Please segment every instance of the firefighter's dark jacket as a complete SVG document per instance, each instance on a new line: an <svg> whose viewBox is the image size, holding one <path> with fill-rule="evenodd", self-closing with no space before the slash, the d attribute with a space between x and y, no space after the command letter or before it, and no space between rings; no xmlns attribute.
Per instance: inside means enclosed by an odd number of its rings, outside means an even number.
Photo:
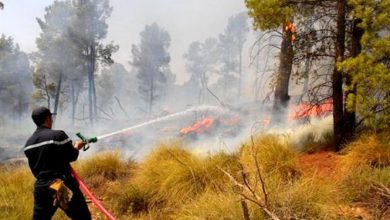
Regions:
<svg viewBox="0 0 390 220"><path fill-rule="evenodd" d="M78 158L79 151L73 147L71 139L66 135L64 131L58 130L53 130L43 127L39 127L27 141L24 147L24 152L27 157L30 168L34 176L38 179L51 179L69 176L71 172L70 163Z"/></svg>

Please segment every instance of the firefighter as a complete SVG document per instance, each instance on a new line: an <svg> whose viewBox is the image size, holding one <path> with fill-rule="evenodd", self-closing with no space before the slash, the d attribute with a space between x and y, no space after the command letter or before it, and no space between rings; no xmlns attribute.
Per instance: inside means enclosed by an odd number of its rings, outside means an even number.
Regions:
<svg viewBox="0 0 390 220"><path fill-rule="evenodd" d="M33 220L41 220L51 219L59 206L71 219L88 220L92 218L83 195L79 188L79 185L71 174L71 169L70 162L74 161L78 158L79 150L86 144L81 141L77 141L73 144L65 132L60 130L52 130L53 119L50 110L44 107L37 107L32 112L32 119L38 128L27 141L24 147L24 153L28 159L28 163L33 175L36 179L34 187L34 199Z"/></svg>

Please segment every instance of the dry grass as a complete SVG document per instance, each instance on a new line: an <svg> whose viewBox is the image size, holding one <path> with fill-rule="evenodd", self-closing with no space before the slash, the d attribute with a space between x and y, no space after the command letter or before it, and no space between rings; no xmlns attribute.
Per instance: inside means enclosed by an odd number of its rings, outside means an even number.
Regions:
<svg viewBox="0 0 390 220"><path fill-rule="evenodd" d="M328 162L334 159L342 162L334 168L338 173L327 176L321 174L321 178L305 170L305 175L301 175L301 169L309 164L300 167L299 154L288 145L285 138L273 135L255 137L253 143L250 141L237 152L232 154L220 153L206 157L198 157L192 154L177 142L161 144L139 164L123 161L118 152L104 152L79 162L76 169L98 197L104 199L104 204L119 219L243 219L243 213L240 201L240 191L235 188L228 178L218 167L228 172L242 184L242 171L247 175L249 182L260 197L264 196L258 179L256 161L264 179L268 197L268 208L282 219L342 219L361 218L384 219L389 206L389 198L384 196L381 190L390 187L390 174L389 135L371 135L363 136L347 146L342 156L334 154ZM28 168L24 166L0 170L0 219L30 219L33 205L33 178ZM247 200L251 219L269 219L260 207ZM62 213L58 213L54 219L66 219ZM357 210L364 210L363 214L355 212ZM315 162L311 166L318 166Z"/></svg>
<svg viewBox="0 0 390 220"><path fill-rule="evenodd" d="M105 180L115 180L126 175L130 173L135 166L135 162L132 161L124 162L121 156L120 152L114 151L105 151L107 152L102 152L89 158L84 160L80 163L76 165L78 171L82 177L87 179L95 177L101 177Z"/></svg>
<svg viewBox="0 0 390 220"><path fill-rule="evenodd" d="M345 148L344 153L345 154L344 160L345 164L345 168L350 169L360 166L368 165L374 167L383 167L390 166L390 133L378 135L379 134L372 134L368 135L366 134L362 136L357 140L351 143Z"/></svg>
<svg viewBox="0 0 390 220"><path fill-rule="evenodd" d="M243 213L240 202L240 197L236 194L232 192L227 192L222 194L211 191L206 191L198 196L198 197L188 204L184 205L181 209L177 211L177 214L173 215L172 219L190 220L193 219L229 219L234 220L239 219L243 219ZM261 212L252 205L250 215L254 219L265 219Z"/></svg>
<svg viewBox="0 0 390 220"><path fill-rule="evenodd" d="M0 219L30 219L32 215L33 201L33 184L34 182L33 177L30 172L26 166L21 166L23 167L9 168L2 167L2 171L0 173Z"/></svg>
<svg viewBox="0 0 390 220"><path fill-rule="evenodd" d="M234 155L219 154L214 157L206 158L199 158L193 155L188 151L184 150L178 142L171 144L162 144L146 158L144 162L140 165L140 169L136 172L134 181L136 185L142 186L142 190L147 195L152 206L158 206L162 204L167 207L175 208L192 200L197 195L208 189L216 191L223 191L228 179L217 168L217 166L233 169L238 166L237 159Z"/></svg>
<svg viewBox="0 0 390 220"><path fill-rule="evenodd" d="M241 156L240 160L244 167L246 171L250 174L254 175L257 171L256 160L262 173L266 176L277 176L284 179L291 179L295 178L300 175L298 164L298 153L288 145L284 138L277 135L267 135L265 136L259 136L253 138L253 144L251 141L245 145L241 149Z"/></svg>

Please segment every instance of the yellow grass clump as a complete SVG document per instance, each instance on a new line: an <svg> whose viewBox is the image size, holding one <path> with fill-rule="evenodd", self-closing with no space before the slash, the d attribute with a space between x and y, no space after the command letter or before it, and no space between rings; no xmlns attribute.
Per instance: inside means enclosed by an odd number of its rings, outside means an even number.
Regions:
<svg viewBox="0 0 390 220"><path fill-rule="evenodd" d="M204 159L196 157L182 147L179 142L168 144L162 144L155 149L145 160L140 166L140 169L136 172L134 181L136 185L141 186L141 188L148 196L152 206L157 206L161 205L174 208L180 205L190 202L197 195L201 193L206 189L210 189L216 191L223 191L228 182L228 178L216 167L221 167L230 168L235 166L231 164L237 163L237 158L233 155L219 154L214 157L204 158Z"/></svg>
<svg viewBox="0 0 390 220"><path fill-rule="evenodd" d="M297 163L298 153L287 144L284 137L276 135L263 135L261 136L253 137L253 142L251 141L245 145L241 149L241 162L246 170L248 172L253 174L257 172L256 160L261 172L266 176L275 175L283 179L292 179L298 177L300 173Z"/></svg>
<svg viewBox="0 0 390 220"><path fill-rule="evenodd" d="M285 184L279 184L269 185L270 201L270 205L277 215L282 219L335 219L336 217L335 211L341 202L339 199L339 195L336 189L338 183L330 181L325 182L314 177L305 177L307 178L302 178L294 182Z"/></svg>
<svg viewBox="0 0 390 220"><path fill-rule="evenodd" d="M94 193L103 200L104 205L119 219L243 219L243 211L241 200L243 193L253 199L253 195L239 187L223 171L229 173L241 186L248 184L255 193L259 203L265 204L265 196L267 200L267 209L282 219L349 219L359 217L370 219L387 219L390 181L389 135L364 135L347 146L342 155L333 154L332 158L336 164L331 170L339 172L328 176L314 173L304 167L311 166L310 160L302 160L306 158L312 159L311 154L305 154L304 158L291 148L284 136L270 135L256 136L241 147L238 152L232 153L221 152L205 157L199 157L192 154L179 142L161 143L140 163L123 161L119 152L104 152L76 163L77 171ZM19 167L3 168L0 172L0 219L30 219L32 214L34 179L26 164ZM263 208L245 199L251 219L270 219ZM267 195L263 194L257 168L259 168L263 178ZM58 212L54 219L67 219L62 212ZM324 168L313 162L314 170ZM101 216L91 207L94 217ZM355 210L364 210L363 215ZM306 175L300 175L301 170ZM247 176L247 182L242 181ZM327 168L320 171L327 172Z"/></svg>
<svg viewBox="0 0 390 220"><path fill-rule="evenodd" d="M343 165L342 170L340 174L341 178L340 190L343 194L346 203L357 203L364 207L369 207L372 216L376 219L381 219L386 212L390 212L389 204L390 194L389 190L390 186L390 138L387 132L383 134L374 134L364 135L355 141L347 145L343 153L342 161Z"/></svg>
<svg viewBox="0 0 390 220"><path fill-rule="evenodd" d="M122 159L120 152L112 151L105 151L107 152L102 152L82 161L83 162L76 165L78 171L82 177L88 179L93 177L99 179L99 177L102 181L107 180L114 180L123 176L129 173L135 165L135 162L130 161L127 165Z"/></svg>
<svg viewBox="0 0 390 220"><path fill-rule="evenodd" d="M381 167L390 166L390 133L380 135L376 134L364 135L357 140L347 145L344 151L345 155L344 160L346 168L354 168L358 166L365 165L376 167Z"/></svg>
<svg viewBox="0 0 390 220"><path fill-rule="evenodd" d="M0 219L11 219L9 220L18 219L31 219L33 206L33 190L34 178L26 165L21 167L7 169L3 167L0 173Z"/></svg>
<svg viewBox="0 0 390 220"><path fill-rule="evenodd" d="M172 216L172 219L186 220L199 219L229 219L234 220L239 219L243 219L243 213L239 195L230 191L225 193L219 193L211 191L206 191L199 195L196 199L189 203L183 206L176 214ZM264 217L259 209L255 207L251 203L247 203L250 211L249 215L253 219L264 219Z"/></svg>

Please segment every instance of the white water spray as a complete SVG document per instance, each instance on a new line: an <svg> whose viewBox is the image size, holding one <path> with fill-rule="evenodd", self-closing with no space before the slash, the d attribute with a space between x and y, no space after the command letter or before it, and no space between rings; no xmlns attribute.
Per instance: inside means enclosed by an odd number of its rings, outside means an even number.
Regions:
<svg viewBox="0 0 390 220"><path fill-rule="evenodd" d="M112 136L122 133L137 129L156 123L165 121L170 120L177 117L188 115L189 113L210 111L221 113L226 112L227 110L217 106L198 106L200 107L196 107L188 109L184 111L175 113L165 116L154 119L137 125L120 130L110 133L99 136L96 138L99 140Z"/></svg>

